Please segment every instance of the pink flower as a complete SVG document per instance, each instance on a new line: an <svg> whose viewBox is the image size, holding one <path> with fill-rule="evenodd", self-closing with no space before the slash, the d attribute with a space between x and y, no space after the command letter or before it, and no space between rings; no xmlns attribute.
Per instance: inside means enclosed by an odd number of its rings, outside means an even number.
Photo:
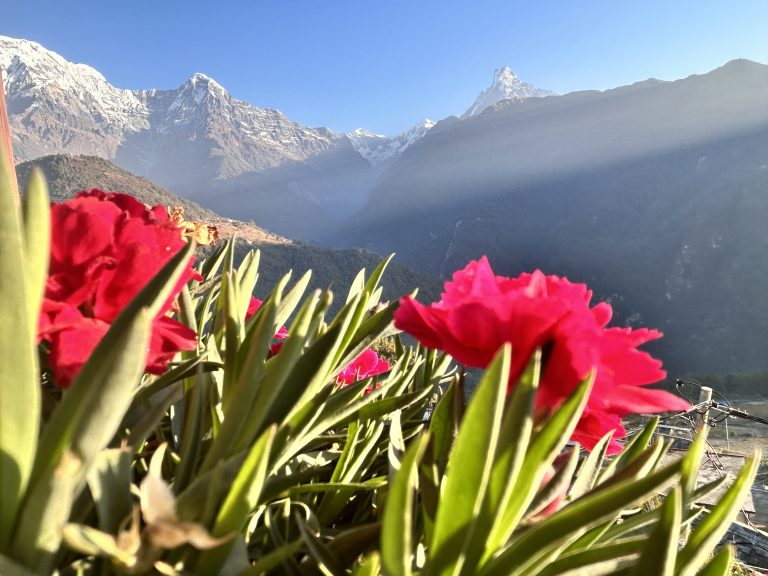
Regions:
<svg viewBox="0 0 768 576"><path fill-rule="evenodd" d="M50 343L49 361L57 385L66 389L117 316L151 279L185 244L177 227L169 220L167 211L163 206L146 207L127 194L108 193L96 189L79 193L74 199L51 206L51 256L38 337ZM192 278L201 279L191 266L192 260L153 323L146 368L150 373L161 374L177 351L192 349L196 346L196 335L193 330L166 316L180 290Z"/></svg>
<svg viewBox="0 0 768 576"><path fill-rule="evenodd" d="M337 384L342 384L347 385L360 380L386 372L391 368L387 360L380 358L373 349L367 348L337 375Z"/></svg>
<svg viewBox="0 0 768 576"><path fill-rule="evenodd" d="M500 347L507 342L512 343L511 383L516 382L535 350L542 348L544 361L537 403L538 417L545 417L560 405L593 368L597 369L595 382L587 406L573 437L589 450L607 431L614 430L615 439L625 436L620 417L630 413L657 412L686 409L688 403L667 392L643 388L666 377L659 361L637 348L641 344L660 337L661 332L646 329L606 328L613 312L606 302L590 308L591 293L584 284L575 284L564 278L545 275L540 271L511 278L495 276L485 256L455 273L452 282L446 282L442 300L427 307L410 297L403 298L394 316L395 325L429 347L443 350L467 366L486 367ZM622 447L614 439L609 450L615 453Z"/></svg>

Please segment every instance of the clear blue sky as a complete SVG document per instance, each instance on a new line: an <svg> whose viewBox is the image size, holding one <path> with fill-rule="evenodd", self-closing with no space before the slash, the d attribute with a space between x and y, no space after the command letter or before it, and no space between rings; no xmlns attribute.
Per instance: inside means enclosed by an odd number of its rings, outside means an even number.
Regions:
<svg viewBox="0 0 768 576"><path fill-rule="evenodd" d="M35 40L72 61L86 63L100 70L112 84L125 88L175 88L196 71L204 72L222 84L232 95L258 106L278 108L299 123L347 131L360 126L391 135L426 117L436 120L463 112L490 82L494 68L507 64L526 82L562 93L582 89L604 89L652 77L674 79L711 70L736 57L768 62L768 0L606 0L478 1L428 0L242 0L233 1L116 0L11 0L0 7L0 34Z"/></svg>

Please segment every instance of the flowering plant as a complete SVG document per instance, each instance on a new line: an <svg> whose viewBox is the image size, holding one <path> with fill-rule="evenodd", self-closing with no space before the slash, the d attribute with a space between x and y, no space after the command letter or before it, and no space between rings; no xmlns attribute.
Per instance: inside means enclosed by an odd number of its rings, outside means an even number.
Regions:
<svg viewBox="0 0 768 576"><path fill-rule="evenodd" d="M149 281L185 244L179 229L163 206L146 207L127 194L107 193L95 189L77 194L74 199L51 206L51 245L49 271L40 319L39 338L50 343L49 360L57 385L66 389L118 315ZM191 279L203 279L191 268L191 259L170 295L153 320L146 366L148 373L162 374L171 358L180 350L191 350L197 345L196 332L167 315L182 287Z"/></svg>
<svg viewBox="0 0 768 576"><path fill-rule="evenodd" d="M580 382L594 369L596 378L586 406L572 438L591 450L606 433L613 431L608 453L617 453L622 446L614 439L625 437L620 418L628 414L686 410L690 405L682 399L662 390L653 390L643 387L666 377L659 361L636 347L662 335L659 331L644 329L606 328L611 316L611 306L604 302L590 308L591 293L584 284L577 284L556 276L546 276L540 271L511 278L495 276L487 259L483 257L455 273L451 282L447 282L441 301L426 307L410 296L403 299L394 317L396 327L410 333L426 346L443 350L465 365L486 368L503 343L512 344L513 356L510 371L510 386L514 386L537 347L544 351L540 389L536 399L539 418L545 419L572 394Z"/></svg>

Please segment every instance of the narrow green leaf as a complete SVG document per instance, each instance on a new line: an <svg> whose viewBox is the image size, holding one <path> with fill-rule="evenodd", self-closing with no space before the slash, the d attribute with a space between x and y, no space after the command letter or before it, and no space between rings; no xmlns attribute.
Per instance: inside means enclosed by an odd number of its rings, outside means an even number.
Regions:
<svg viewBox="0 0 768 576"><path fill-rule="evenodd" d="M48 265L50 246L50 204L46 182L42 172L38 167L34 167L31 172L22 204L24 224L24 230L25 260L27 280L27 292L30 316L30 325L36 328L45 287Z"/></svg>
<svg viewBox="0 0 768 576"><path fill-rule="evenodd" d="M616 472L625 467L644 451L649 444L657 427L659 421L659 417L653 417L639 434L635 435L623 448L620 454L611 460L600 475L597 484L603 482L609 478Z"/></svg>
<svg viewBox="0 0 768 576"><path fill-rule="evenodd" d="M204 279L204 281L208 281L212 280L219 270L226 255L230 249L230 247L234 242L234 238L231 238L222 243L215 249L213 253L204 260L200 269L201 275Z"/></svg>
<svg viewBox="0 0 768 576"><path fill-rule="evenodd" d="M645 576L651 574L661 576L670 576L674 574L675 563L680 536L682 511L682 492L680 487L675 487L667 496L661 509L661 518L649 536L643 551L632 570L632 576Z"/></svg>
<svg viewBox="0 0 768 576"><path fill-rule="evenodd" d="M264 369L263 376L258 384L256 396L252 404L252 409L245 422L238 446L243 442L248 442L262 432L269 424L281 422L292 410L302 405L303 392L308 386L308 377L307 373L317 368L318 361L325 357L321 342L328 342L323 340L314 343L309 349L305 350L313 317L320 300L317 292L304 303L295 320L279 354L270 359ZM333 335L329 332L325 336Z"/></svg>
<svg viewBox="0 0 768 576"><path fill-rule="evenodd" d="M276 326L284 325L288 320L295 310L304 294L311 279L312 271L308 270L283 297L280 291L281 297L276 308ZM285 278L287 284L290 274Z"/></svg>
<svg viewBox="0 0 768 576"><path fill-rule="evenodd" d="M605 460L607 450L613 435L613 431L610 431L599 441L585 459L577 474L569 492L569 496L572 500L581 496L594 487Z"/></svg>
<svg viewBox="0 0 768 576"><path fill-rule="evenodd" d="M109 534L116 534L119 526L131 514L131 472L132 456L131 452L125 449L109 449L99 452L94 459L93 464L86 477L90 491L96 506L100 529Z"/></svg>
<svg viewBox="0 0 768 576"><path fill-rule="evenodd" d="M389 490L382 518L381 553L385 574L393 576L406 576L412 573L413 537L413 512L418 480L418 465L429 443L429 435L425 433L420 436L409 446L401 462L391 463L399 465Z"/></svg>
<svg viewBox="0 0 768 576"><path fill-rule="evenodd" d="M467 549L474 538L483 541L488 535L474 532L490 479L500 433L510 365L511 347L505 343L485 372L469 404L448 463L441 505L437 512L431 545L430 574L447 574L473 573L475 565L465 565Z"/></svg>
<svg viewBox="0 0 768 576"><path fill-rule="evenodd" d="M39 281L41 262L27 263L25 256L27 244L21 222L19 197L14 167L7 160L12 157L5 149L3 138L0 137L0 272L1 278L0 297L0 407L2 414L0 421L0 553L7 552L16 525L19 508L32 472L34 456L37 451L41 400L37 354L35 339L37 331L37 313L28 291L31 282ZM37 220L31 225L36 228L41 223ZM42 253L48 254L47 245Z"/></svg>
<svg viewBox="0 0 768 576"><path fill-rule="evenodd" d="M297 516L296 521L301 537L305 544L310 555L315 562L322 573L326 576L345 576L346 572L340 561L310 530L307 526L305 521L301 517Z"/></svg>
<svg viewBox="0 0 768 576"><path fill-rule="evenodd" d="M574 570L588 568L594 565L610 561L615 561L636 556L641 550L646 541L646 538L633 538L605 544L563 555L557 559L545 565L541 570L537 572L537 576L559 576ZM657 576L652 572L647 572L644 576ZM594 574L595 570L586 570L586 574Z"/></svg>
<svg viewBox="0 0 768 576"><path fill-rule="evenodd" d="M454 396L456 392L455 382L451 382L443 395L438 402L431 416L429 427L430 434L432 438L431 446L432 446L433 457L441 476L444 472L448 460L448 456L457 430L454 426L453 411Z"/></svg>
<svg viewBox="0 0 768 576"><path fill-rule="evenodd" d="M275 310L274 301L267 301L258 312L257 326L238 352L241 357L242 368L229 398L223 401L224 420L207 454L203 470L211 469L218 461L244 449L251 437L245 438L241 434L251 414L255 409L254 403L259 393L259 385L264 373L264 367L274 332Z"/></svg>
<svg viewBox="0 0 768 576"><path fill-rule="evenodd" d="M355 576L379 576L381 573L381 558L378 552L371 552L364 558L360 562L353 574Z"/></svg>
<svg viewBox="0 0 768 576"><path fill-rule="evenodd" d="M357 274L351 283L345 303L348 303L364 291L366 282L365 275L366 270L363 267Z"/></svg>
<svg viewBox="0 0 768 576"><path fill-rule="evenodd" d="M532 416L541 372L541 352L537 349L510 397L505 411L498 451L495 460L487 500L484 506L484 513L488 527L488 537L476 545L483 545L485 550L484 557L488 557L507 540L515 526L507 523L510 519L516 522L516 517L498 513L507 509L515 491L525 489L518 485L518 478L523 468L533 429L533 420Z"/></svg>
<svg viewBox="0 0 768 576"><path fill-rule="evenodd" d="M547 484L539 490L526 513L526 518L531 518L537 515L557 498L566 494L578 462L578 448L572 447L567 452L567 457L565 461L557 467L554 474Z"/></svg>
<svg viewBox="0 0 768 576"><path fill-rule="evenodd" d="M61 540L61 527L68 519L72 503L84 484L84 477L98 452L105 447L114 435L133 398L133 392L144 369L152 316L145 310L141 310L128 322L115 323L99 344L76 378L69 391L57 408L42 436L54 445L50 447L51 461L37 459L34 477L25 499L18 528L15 534L14 547L18 559L44 573L50 569L50 563L59 548ZM58 419L62 414L71 415L72 421L65 424ZM62 436L50 438L51 430L62 430Z"/></svg>
<svg viewBox="0 0 768 576"><path fill-rule="evenodd" d="M551 562L551 554L569 543L572 538L582 534L605 519L613 517L620 513L625 507L659 491L680 473L681 463L677 461L663 469L643 477L625 480L595 493L589 493L533 526L516 539L504 550L485 564L481 572L483 576L498 574L520 574L537 561Z"/></svg>
<svg viewBox="0 0 768 576"><path fill-rule="evenodd" d="M260 250L252 250L247 253L237 270L236 277L238 288L239 299L238 304L238 316L243 322L250 300L251 296L258 280L258 271L260 260Z"/></svg>
<svg viewBox="0 0 768 576"><path fill-rule="evenodd" d="M365 286L365 291L372 294L375 290L382 277L385 270L388 265L394 257L394 253L392 253L379 263L375 269L372 272Z"/></svg>
<svg viewBox="0 0 768 576"><path fill-rule="evenodd" d="M378 523L369 523L355 526L336 535L326 546L340 561L345 566L349 566L358 558L363 554L377 547L379 543L381 532L381 525Z"/></svg>
<svg viewBox="0 0 768 576"><path fill-rule="evenodd" d="M588 399L594 377L594 373L585 379L573 393L535 435L526 450L524 462L520 468L506 504L502 506L490 537L484 560L508 539L517 526L534 497L550 464L565 446L578 422Z"/></svg>
<svg viewBox="0 0 768 576"><path fill-rule="evenodd" d="M300 551L303 547L303 540L297 539L274 550L258 558L248 569L241 572L239 576L261 576L269 573L281 566L286 560L292 557Z"/></svg>
<svg viewBox="0 0 768 576"><path fill-rule="evenodd" d="M333 492L341 490L356 491L369 491L378 489L387 485L387 481L386 477L376 477L362 482L318 482L310 484L298 484L289 488L284 494L292 499L302 494Z"/></svg>
<svg viewBox="0 0 768 576"><path fill-rule="evenodd" d="M243 530L249 513L255 509L262 490L267 473L269 458L275 433L277 427L273 426L266 430L253 446L250 451L232 486L226 496L218 512L211 534L215 538L222 537ZM232 543L229 542L215 548L202 552L197 563L197 572L201 574L217 574L226 559Z"/></svg>
<svg viewBox="0 0 768 576"><path fill-rule="evenodd" d="M189 385L186 390L184 406L184 419L179 456L180 460L174 480L173 487L176 494L181 493L188 485L198 464L199 455L202 448L200 439L204 436L203 431L203 423L205 388L206 382L201 366L196 378L190 380Z"/></svg>
<svg viewBox="0 0 768 576"><path fill-rule="evenodd" d="M731 567L734 560L734 554L733 547L729 544L727 544L706 564L698 574L698 576L725 576L731 573Z"/></svg>
<svg viewBox="0 0 768 576"><path fill-rule="evenodd" d="M706 561L737 515L744 499L751 488L760 463L760 452L755 452L747 460L744 467L737 476L732 485L721 498L717 505L702 520L690 535L686 544L677 557L676 576L688 576L696 574Z"/></svg>

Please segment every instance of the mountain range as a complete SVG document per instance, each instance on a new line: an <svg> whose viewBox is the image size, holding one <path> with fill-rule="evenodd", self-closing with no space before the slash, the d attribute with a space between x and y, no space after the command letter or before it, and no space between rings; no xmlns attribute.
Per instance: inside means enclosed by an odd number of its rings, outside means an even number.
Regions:
<svg viewBox="0 0 768 576"><path fill-rule="evenodd" d="M211 78L198 73L174 90L124 90L113 87L94 69L70 62L34 43L0 37L0 64L7 72L5 82L16 153L22 160L53 152L86 153L106 158L228 217L252 221L275 233L340 247L361 247L380 253L397 252L400 262L445 278L472 258L487 254L498 274L513 275L536 268L590 284L598 297L613 304L615 324L661 328L666 337L651 348L675 372L737 372L768 368L768 154L768 66L738 59L710 72L673 81L651 79L605 91L585 91L556 95L524 83L506 66L495 71L491 84L461 116L424 122L392 138L361 129L346 134L295 124L278 111L261 109L235 99Z"/></svg>
<svg viewBox="0 0 768 576"><path fill-rule="evenodd" d="M666 335L654 348L674 371L733 372L768 368L768 66L739 59L709 73L671 82L651 80L602 92L592 91L501 103L469 119L440 122L408 152L407 160L375 186L353 227L337 238L378 251L395 251L404 263L445 277L472 258L487 255L498 274L513 275L536 268L589 283L601 298L612 302L617 323L659 327Z"/></svg>

